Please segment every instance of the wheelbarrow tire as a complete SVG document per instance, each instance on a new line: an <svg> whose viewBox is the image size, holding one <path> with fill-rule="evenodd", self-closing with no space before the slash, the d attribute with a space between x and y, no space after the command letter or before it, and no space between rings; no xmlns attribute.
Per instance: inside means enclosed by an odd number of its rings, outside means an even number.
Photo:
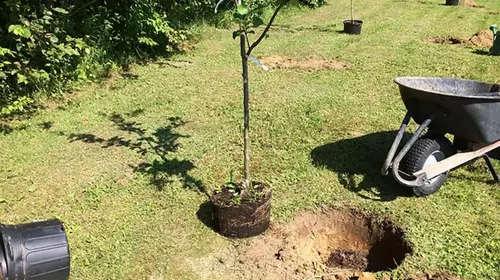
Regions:
<svg viewBox="0 0 500 280"><path fill-rule="evenodd" d="M417 140L415 143L405 156L400 165L400 169L403 173L412 174L423 169L425 164L429 160L438 162L456 153L455 149L449 140L443 136L433 134L429 134ZM423 186L413 188L414 194L420 197L424 197L432 194L438 191L447 179L448 173L443 173L423 184ZM431 156L435 158L431 160Z"/></svg>

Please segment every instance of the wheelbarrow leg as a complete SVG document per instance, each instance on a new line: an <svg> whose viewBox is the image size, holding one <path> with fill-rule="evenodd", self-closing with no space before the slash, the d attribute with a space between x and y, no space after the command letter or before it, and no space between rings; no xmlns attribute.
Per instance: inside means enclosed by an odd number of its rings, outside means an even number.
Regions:
<svg viewBox="0 0 500 280"><path fill-rule="evenodd" d="M410 108L407 112L396 136L389 151L381 171L382 175L386 175L388 174L388 170L391 164L397 150L404 135L404 133L409 122L412 116L413 110L413 108Z"/></svg>
<svg viewBox="0 0 500 280"><path fill-rule="evenodd" d="M392 164L392 173L396 180L400 183L408 187L413 187L420 186L424 184L423 177L417 177L414 181L404 180L399 173L399 165L401 161L421 135L424 131L431 123L434 117L434 112L432 112L422 123L417 130L412 136L399 153L394 160Z"/></svg>
<svg viewBox="0 0 500 280"><path fill-rule="evenodd" d="M499 183L500 181L496 171L493 166L491 162L490 157L486 154L482 156L485 161L487 165L489 170L491 173L496 183Z"/></svg>

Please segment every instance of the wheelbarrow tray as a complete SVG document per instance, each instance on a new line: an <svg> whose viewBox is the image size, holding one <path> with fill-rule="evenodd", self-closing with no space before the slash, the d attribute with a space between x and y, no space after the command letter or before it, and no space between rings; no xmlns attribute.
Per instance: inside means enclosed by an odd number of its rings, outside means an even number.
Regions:
<svg viewBox="0 0 500 280"><path fill-rule="evenodd" d="M428 129L443 135L449 133L464 140L486 144L493 143L500 139L500 85L469 80L450 78L399 77L393 80L398 84L401 96L406 108L413 111L412 118L420 125L434 111L434 118Z"/></svg>

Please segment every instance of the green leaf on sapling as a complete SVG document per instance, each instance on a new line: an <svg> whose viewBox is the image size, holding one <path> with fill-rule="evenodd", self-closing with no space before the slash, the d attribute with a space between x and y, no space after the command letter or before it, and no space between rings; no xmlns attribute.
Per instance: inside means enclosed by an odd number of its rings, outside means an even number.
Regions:
<svg viewBox="0 0 500 280"><path fill-rule="evenodd" d="M240 36L240 35L244 33L244 30L236 30L238 31L234 31L233 34L233 39L235 39Z"/></svg>
<svg viewBox="0 0 500 280"><path fill-rule="evenodd" d="M254 17L252 20L252 27L255 28L256 28L264 24L264 22L262 18L258 17Z"/></svg>
<svg viewBox="0 0 500 280"><path fill-rule="evenodd" d="M238 11L236 11L238 15L242 15L243 16L247 15L249 11L247 7L245 6L247 5L240 4L239 6L238 4L237 10Z"/></svg>

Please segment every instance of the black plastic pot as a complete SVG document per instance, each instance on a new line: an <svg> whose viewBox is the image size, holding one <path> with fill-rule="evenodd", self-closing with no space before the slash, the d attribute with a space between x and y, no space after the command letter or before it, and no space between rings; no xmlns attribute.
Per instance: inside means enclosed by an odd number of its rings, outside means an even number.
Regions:
<svg viewBox="0 0 500 280"><path fill-rule="evenodd" d="M347 34L358 35L361 33L361 32L363 21L359 20L353 20L355 21L349 20L345 20L344 23L344 30L343 32Z"/></svg>
<svg viewBox="0 0 500 280"><path fill-rule="evenodd" d="M235 205L231 204L228 205L226 200L224 198L227 194L224 190L220 193L216 194L214 193L210 199L212 204L213 217L214 221L214 229L224 236L232 238L246 238L260 235L268 229L270 222L271 203L272 191L266 184L257 182L252 182L253 185L260 184L265 192L265 194L260 201L243 201L239 204Z"/></svg>
<svg viewBox="0 0 500 280"><path fill-rule="evenodd" d="M459 0L446 0L446 4L444 5L451 6L458 6L459 4Z"/></svg>
<svg viewBox="0 0 500 280"><path fill-rule="evenodd" d="M56 220L49 220L47 221L18 225L0 225L0 280L68 280L70 272L70 254L68 242L64 228L60 221Z"/></svg>

